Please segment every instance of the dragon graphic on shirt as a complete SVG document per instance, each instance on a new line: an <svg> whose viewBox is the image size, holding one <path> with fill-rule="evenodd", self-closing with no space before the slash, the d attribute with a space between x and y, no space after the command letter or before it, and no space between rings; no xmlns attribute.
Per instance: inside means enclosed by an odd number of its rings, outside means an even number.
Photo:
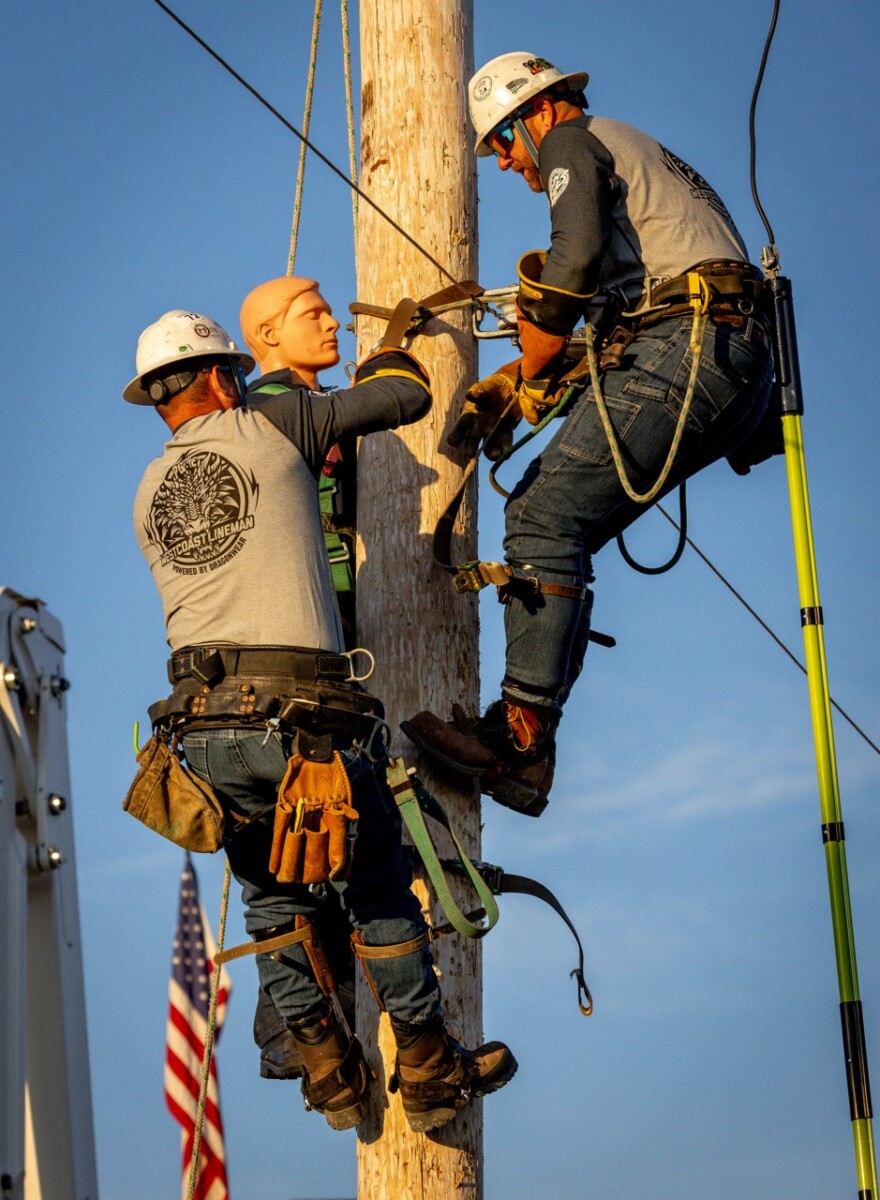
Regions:
<svg viewBox="0 0 880 1200"><path fill-rule="evenodd" d="M198 569L215 569L228 561L244 545L244 534L254 526L259 487L252 473L248 476L241 468L223 456L211 451L192 450L183 454L168 471L154 496L145 524L147 537L160 553L162 566L171 565L176 572L191 573Z"/></svg>
<svg viewBox="0 0 880 1200"><path fill-rule="evenodd" d="M665 147L660 145L661 154L666 167L686 185L694 198L705 202L734 229L735 227L732 217L717 193L702 175Z"/></svg>

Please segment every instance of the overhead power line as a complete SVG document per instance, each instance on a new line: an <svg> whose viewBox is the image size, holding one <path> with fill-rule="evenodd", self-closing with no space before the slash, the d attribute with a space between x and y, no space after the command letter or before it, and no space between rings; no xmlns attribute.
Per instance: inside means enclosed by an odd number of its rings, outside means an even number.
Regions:
<svg viewBox="0 0 880 1200"><path fill-rule="evenodd" d="M684 540L707 566L801 671L806 675L807 668L751 606L742 595L690 538L685 533ZM880 748L833 698L829 697L831 704L876 753L880 754ZM675 529L681 532L681 527L663 507L661 503L655 506Z"/></svg>
<svg viewBox="0 0 880 1200"><path fill-rule="evenodd" d="M441 274L457 286L461 283L423 246L356 184L282 114L252 85L186 23L162 0L153 0L159 7L221 66L327 166L335 174L362 199L368 204L406 240L434 265ZM464 295L473 300L471 293L462 289Z"/></svg>
<svg viewBox="0 0 880 1200"><path fill-rule="evenodd" d="M358 196L368 204L429 261L453 284L460 287L460 282L420 243L400 225L284 116L252 85L184 21L162 0L153 0L163 11L314 154ZM692 540L686 533L683 539L801 671L807 675L806 667ZM833 697L829 697L832 706L876 753L880 754L880 748ZM658 510L678 531L682 529L659 503Z"/></svg>

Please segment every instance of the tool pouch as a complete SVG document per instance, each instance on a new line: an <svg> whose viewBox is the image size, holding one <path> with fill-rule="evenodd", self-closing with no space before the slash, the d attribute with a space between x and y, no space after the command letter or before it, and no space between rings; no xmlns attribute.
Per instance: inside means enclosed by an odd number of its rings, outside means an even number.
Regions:
<svg viewBox="0 0 880 1200"><path fill-rule="evenodd" d="M291 757L279 790L269 868L280 883L314 884L347 879L351 868L358 815L352 804L351 785L337 750L324 762L309 761L297 753Z"/></svg>
<svg viewBox="0 0 880 1200"><path fill-rule="evenodd" d="M176 740L172 744L154 735L137 755L139 768L123 803L123 809L154 831L188 851L214 853L222 846L224 817L222 808L210 785L184 767L180 760Z"/></svg>

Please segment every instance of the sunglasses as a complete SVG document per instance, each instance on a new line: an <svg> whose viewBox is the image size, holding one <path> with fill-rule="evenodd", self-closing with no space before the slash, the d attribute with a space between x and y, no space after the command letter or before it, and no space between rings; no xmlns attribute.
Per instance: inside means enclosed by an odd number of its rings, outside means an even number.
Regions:
<svg viewBox="0 0 880 1200"><path fill-rule="evenodd" d="M486 141L493 153L498 157L508 157L514 143L515 135L514 125L519 120L523 119L532 113L535 102L531 101L517 110L492 130L490 134L486 136Z"/></svg>

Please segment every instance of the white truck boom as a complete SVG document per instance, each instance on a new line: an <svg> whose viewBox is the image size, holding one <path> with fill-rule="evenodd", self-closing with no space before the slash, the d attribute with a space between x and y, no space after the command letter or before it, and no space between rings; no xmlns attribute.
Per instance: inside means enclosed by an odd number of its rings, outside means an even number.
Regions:
<svg viewBox="0 0 880 1200"><path fill-rule="evenodd" d="M38 599L28 599L7 588L0 588L0 1200L98 1200L97 1183L67 747L63 633L59 622Z"/></svg>

